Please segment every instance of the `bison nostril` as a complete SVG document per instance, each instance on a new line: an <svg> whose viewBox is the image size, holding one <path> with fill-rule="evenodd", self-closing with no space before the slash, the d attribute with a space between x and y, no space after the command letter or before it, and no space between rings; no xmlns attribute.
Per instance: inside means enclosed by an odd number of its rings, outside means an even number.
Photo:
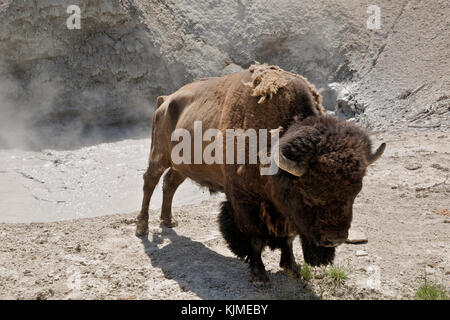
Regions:
<svg viewBox="0 0 450 320"><path fill-rule="evenodd" d="M319 241L321 246L330 247L334 247L339 245L343 243L347 240L347 236L343 237L342 235L337 235L329 236L323 235L320 237L320 241Z"/></svg>
<svg viewBox="0 0 450 320"><path fill-rule="evenodd" d="M344 243L347 239L347 237L338 237L336 238L328 238L327 240L332 243L336 245L338 245Z"/></svg>
<svg viewBox="0 0 450 320"><path fill-rule="evenodd" d="M348 234L347 232L327 232L325 233L320 235L320 239L319 241L321 244L321 246L335 246L339 245L343 243L347 240Z"/></svg>

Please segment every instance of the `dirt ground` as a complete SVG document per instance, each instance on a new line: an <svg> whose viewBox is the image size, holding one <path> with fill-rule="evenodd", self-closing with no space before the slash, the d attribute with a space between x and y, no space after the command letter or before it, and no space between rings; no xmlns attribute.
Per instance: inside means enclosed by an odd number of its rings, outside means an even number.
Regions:
<svg viewBox="0 0 450 320"><path fill-rule="evenodd" d="M43 223L0 223L0 299L7 299L384 299L413 298L415 290L424 283L425 273L428 280L442 285L448 290L450 286L450 132L446 131L412 129L407 131L384 131L373 133L374 146L386 141L387 148L382 158L370 168L364 182L364 188L355 201L353 228L366 234L368 242L364 244L345 244L338 247L335 264L347 272L348 278L338 286L323 268L313 268L313 278L308 281L291 279L278 266L280 252L267 249L262 256L273 285L269 288L255 287L249 280L246 263L235 258L228 249L219 232L217 221L220 199L213 198L194 205L186 205L173 210L179 226L171 230L160 226L158 210L152 210L150 216L150 234L144 238L136 238L134 220L137 212L124 213L83 219ZM298 263L303 264L300 242L296 239L294 250Z"/></svg>

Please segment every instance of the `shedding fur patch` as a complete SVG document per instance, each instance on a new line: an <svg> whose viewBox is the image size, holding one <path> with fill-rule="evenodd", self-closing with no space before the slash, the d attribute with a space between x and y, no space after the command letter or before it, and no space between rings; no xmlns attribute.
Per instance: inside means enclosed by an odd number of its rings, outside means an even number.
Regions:
<svg viewBox="0 0 450 320"><path fill-rule="evenodd" d="M263 221L271 235L276 236L284 235L289 234L294 234L290 228L290 222L285 218L279 215L266 203L262 202L260 205L260 219Z"/></svg>
<svg viewBox="0 0 450 320"><path fill-rule="evenodd" d="M249 67L249 69L252 74L252 81L243 84L252 88L253 88L252 96L259 97L258 104L262 104L268 100L272 99L273 96L277 94L280 89L285 87L288 85L289 81L286 75L289 75L300 79L306 82L313 97L318 111L321 116L325 114L322 104L322 97L317 89L304 77L297 74L286 71L277 66L265 64L261 64L257 62Z"/></svg>
<svg viewBox="0 0 450 320"><path fill-rule="evenodd" d="M260 64L259 63L252 65L249 69L252 73L252 82L245 83L243 84L252 88L253 88L252 96L259 97L258 104L264 103L267 99L271 99L277 93L279 89L285 87L288 83L288 81L283 73L282 69L276 66L270 66L266 64Z"/></svg>

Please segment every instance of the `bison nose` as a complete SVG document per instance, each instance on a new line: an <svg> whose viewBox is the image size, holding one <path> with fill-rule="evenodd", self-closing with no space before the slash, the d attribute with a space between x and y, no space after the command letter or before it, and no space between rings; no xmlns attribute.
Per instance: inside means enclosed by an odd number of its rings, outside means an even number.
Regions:
<svg viewBox="0 0 450 320"><path fill-rule="evenodd" d="M347 237L340 237L338 238L328 238L327 241L331 243L333 246L337 246L343 243L347 240Z"/></svg>
<svg viewBox="0 0 450 320"><path fill-rule="evenodd" d="M347 240L348 234L347 232L343 233L339 233L330 235L323 236L321 240L321 245L327 247L335 247L343 243Z"/></svg>

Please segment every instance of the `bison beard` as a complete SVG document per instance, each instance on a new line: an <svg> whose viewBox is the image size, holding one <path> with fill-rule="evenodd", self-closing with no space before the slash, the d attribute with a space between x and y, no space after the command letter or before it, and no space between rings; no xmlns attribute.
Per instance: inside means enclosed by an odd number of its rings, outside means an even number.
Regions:
<svg viewBox="0 0 450 320"><path fill-rule="evenodd" d="M229 248L238 258L243 259L247 262L250 262L250 270L253 274L253 268L251 258L252 244L251 239L243 232L238 229L235 222L233 209L230 202L224 201L222 204L220 213L218 218L220 230ZM302 248L305 262L313 266L316 266L332 264L335 256L335 248L318 246L305 238L301 237ZM291 246L292 239L282 237L280 238L272 236L267 232L266 237L263 241L263 246L267 245L273 250L284 247L288 242ZM293 257L282 253L280 266L292 272L298 277L298 269ZM260 280L265 280L265 273L263 273ZM257 271L256 274L261 273Z"/></svg>

